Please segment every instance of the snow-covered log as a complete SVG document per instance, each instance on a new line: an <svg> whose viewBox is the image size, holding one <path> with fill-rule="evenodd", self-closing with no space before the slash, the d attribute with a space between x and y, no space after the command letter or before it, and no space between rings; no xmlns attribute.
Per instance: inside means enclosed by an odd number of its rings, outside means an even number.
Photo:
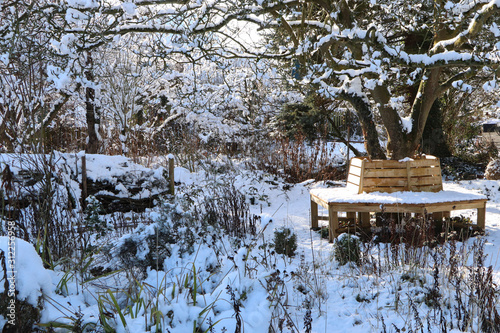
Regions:
<svg viewBox="0 0 500 333"><path fill-rule="evenodd" d="M50 155L24 155L6 154L0 155L0 164L2 172L0 181L3 205L12 216L17 210L29 206L32 201L41 202L49 193L53 198L55 192L60 192L54 197L61 198L59 204L63 204L69 209L79 209L84 206L84 196L95 196L101 203L105 213L134 211L139 212L152 207L161 197L170 193L168 170L162 167L151 169L135 163L130 159L123 156L110 156L94 154L87 154L85 158L86 164L85 173L82 173L82 160L83 154L70 154L54 153ZM82 174L86 174L86 191L83 191L82 182L83 178Z"/></svg>

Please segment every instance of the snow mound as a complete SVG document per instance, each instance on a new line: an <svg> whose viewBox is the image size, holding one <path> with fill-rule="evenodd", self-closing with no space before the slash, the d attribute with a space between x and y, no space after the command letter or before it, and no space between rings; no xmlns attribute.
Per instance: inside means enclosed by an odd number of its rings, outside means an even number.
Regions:
<svg viewBox="0 0 500 333"><path fill-rule="evenodd" d="M485 174L485 178L489 180L500 180L500 159L497 159L490 161L486 168Z"/></svg>
<svg viewBox="0 0 500 333"><path fill-rule="evenodd" d="M15 288L18 292L17 298L22 301L26 301L33 306L38 306L38 300L42 293L49 294L53 292L53 286L51 277L48 271L44 268L42 260L37 253L31 244L19 238L10 238L11 242L9 245L9 237L5 236L0 236L0 248L4 253L6 259L7 277L10 278L14 274L15 279L9 279L9 290L13 287L12 282L15 281ZM0 292L4 292L4 284L0 282ZM1 276L5 276L4 272Z"/></svg>

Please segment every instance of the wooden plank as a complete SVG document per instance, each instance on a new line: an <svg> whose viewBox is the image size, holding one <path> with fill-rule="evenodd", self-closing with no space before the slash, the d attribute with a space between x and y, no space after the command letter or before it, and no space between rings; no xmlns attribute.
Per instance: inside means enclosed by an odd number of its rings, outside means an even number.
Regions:
<svg viewBox="0 0 500 333"><path fill-rule="evenodd" d="M364 178L378 178L399 177L406 177L406 173L407 175L406 169L379 169L365 168L364 173Z"/></svg>
<svg viewBox="0 0 500 333"><path fill-rule="evenodd" d="M425 204L425 207L429 213L437 212L441 212L457 210L466 209L471 209L483 207L486 200L482 199L476 200L469 200L450 202L435 203L429 204Z"/></svg>
<svg viewBox="0 0 500 333"><path fill-rule="evenodd" d="M357 166L357 167L361 167L365 158L364 158L355 157L350 160L350 165Z"/></svg>
<svg viewBox="0 0 500 333"><path fill-rule="evenodd" d="M329 242L333 242L334 240L338 235L337 232L338 227L339 229L338 215L337 211L334 210L333 207L329 207Z"/></svg>
<svg viewBox="0 0 500 333"><path fill-rule="evenodd" d="M410 167L414 168L423 167L440 167L440 162L438 158L430 158L426 159L421 159L408 161L388 160L366 160L366 168L404 168L405 170L407 164L410 164ZM356 166L361 166L362 159L358 158L353 158L350 163L355 163Z"/></svg>
<svg viewBox="0 0 500 333"><path fill-rule="evenodd" d="M364 186L367 187L390 187L394 186L406 188L407 184L407 179L405 178L365 178L364 181Z"/></svg>
<svg viewBox="0 0 500 333"><path fill-rule="evenodd" d="M409 161L411 165L412 168L420 167L431 166L439 167L440 165L439 159L435 158L437 159L424 159Z"/></svg>
<svg viewBox="0 0 500 333"><path fill-rule="evenodd" d="M311 228L318 228L318 205L315 201L311 200L310 203L311 201Z"/></svg>
<svg viewBox="0 0 500 333"><path fill-rule="evenodd" d="M395 177L407 177L407 169L371 169L367 168L364 173L365 178L376 177L374 178ZM434 168L411 168L411 177L424 176L434 176L438 177L441 173L440 169Z"/></svg>
<svg viewBox="0 0 500 333"><path fill-rule="evenodd" d="M434 176L430 177L412 177L412 185L441 185L442 183L442 178L438 178Z"/></svg>
<svg viewBox="0 0 500 333"><path fill-rule="evenodd" d="M414 204L402 203L394 204L366 203L337 203L331 202L330 206L334 211L351 212L379 212L383 210L390 212L407 212L422 213L426 210L428 213L439 212L443 212L443 214L448 211L466 209L483 208L486 201L485 199L478 199L476 200L468 200L452 202L446 202L427 204Z"/></svg>
<svg viewBox="0 0 500 333"><path fill-rule="evenodd" d="M486 200L483 205L477 209L477 226L483 230L485 229L486 208Z"/></svg>
<svg viewBox="0 0 500 333"><path fill-rule="evenodd" d="M312 194L310 194L311 201L313 201L318 204L325 208L328 208L329 205L327 201L319 197Z"/></svg>
<svg viewBox="0 0 500 333"><path fill-rule="evenodd" d="M361 177L356 175L350 174L349 173L347 180L347 182L357 185L359 185L361 181L360 182L361 178Z"/></svg>
<svg viewBox="0 0 500 333"><path fill-rule="evenodd" d="M439 168L412 168L412 177L421 176L432 176L441 177L441 169Z"/></svg>
<svg viewBox="0 0 500 333"><path fill-rule="evenodd" d="M370 221L370 213L368 212L360 212L358 213L361 227L366 228L370 227L371 226Z"/></svg>
<svg viewBox="0 0 500 333"><path fill-rule="evenodd" d="M410 162L412 161L407 161L406 164L407 178L407 182L406 186L408 191L411 191L412 189L411 166Z"/></svg>
<svg viewBox="0 0 500 333"><path fill-rule="evenodd" d="M424 205L381 205L378 203L340 203L338 204L332 205L334 211L343 212L355 211L361 213L383 212L400 213L423 213L426 211Z"/></svg>
<svg viewBox="0 0 500 333"><path fill-rule="evenodd" d="M374 160L370 161L367 161L365 167L368 169L388 169L392 168L397 169L403 168L401 169L406 169L406 165L404 162L400 162L396 160Z"/></svg>
<svg viewBox="0 0 500 333"><path fill-rule="evenodd" d="M366 193L377 192L391 193L405 191L406 189L406 185L404 186L391 186L393 187L385 186L368 186L364 187L364 190Z"/></svg>
<svg viewBox="0 0 500 333"><path fill-rule="evenodd" d="M418 185L414 186L414 191L425 192L438 192L442 190L443 189L442 184L437 184L435 185Z"/></svg>
<svg viewBox="0 0 500 333"><path fill-rule="evenodd" d="M358 194L362 193L364 190L364 180L366 177L365 173L366 171L366 166L367 160L362 160L361 167L361 177L359 186L358 190Z"/></svg>
<svg viewBox="0 0 500 333"><path fill-rule="evenodd" d="M362 171L361 167L350 165L349 168L349 174L351 174L359 176L361 175L361 171Z"/></svg>

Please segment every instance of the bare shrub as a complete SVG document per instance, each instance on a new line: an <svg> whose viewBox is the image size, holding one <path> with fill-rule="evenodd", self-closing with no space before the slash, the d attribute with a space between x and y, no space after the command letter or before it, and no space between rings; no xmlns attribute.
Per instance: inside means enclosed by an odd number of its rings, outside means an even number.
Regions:
<svg viewBox="0 0 500 333"><path fill-rule="evenodd" d="M256 235L256 216L251 215L249 211L249 205L246 200L245 195L238 190L232 183L227 185L215 186L209 190L209 192L203 203L203 210L201 214L203 221L217 228L223 228L228 234L237 238L243 238L247 235Z"/></svg>
<svg viewBox="0 0 500 333"><path fill-rule="evenodd" d="M284 178L287 182L296 183L311 179L322 180L345 179L345 167L336 163L332 157L334 146L323 140L316 140L310 146L306 141L304 135L298 134L294 140L286 137L282 137L275 139L276 144L271 144L265 145L265 149L258 151L254 159L255 167L273 174Z"/></svg>

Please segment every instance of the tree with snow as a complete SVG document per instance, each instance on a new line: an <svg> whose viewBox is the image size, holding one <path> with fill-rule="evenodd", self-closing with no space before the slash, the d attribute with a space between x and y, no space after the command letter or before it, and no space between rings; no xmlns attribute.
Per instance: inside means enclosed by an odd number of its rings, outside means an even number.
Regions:
<svg viewBox="0 0 500 333"><path fill-rule="evenodd" d="M158 0L127 2L73 1L49 3L44 11L52 11L56 17L50 21L53 29L59 29L60 38L54 38L58 50L68 56L97 48L105 44L112 43L120 36L131 34L156 36L155 43L141 42L136 48L146 50L149 58L166 58L178 53L196 62L197 53L208 59L245 57L250 58L276 58L298 63L303 82L325 97L348 102L356 112L365 137L367 151L370 157L399 159L413 155L421 143L424 129L430 112L438 99L451 89L471 91L478 85L489 92L497 88L498 65L500 61L499 24L500 0L464 1L342 0L336 1L314 0L300 1L240 0L207 1L189 0ZM236 22L250 22L261 28L276 32L283 36L282 45L271 45L258 49L232 33ZM376 125L379 121L383 124L388 139L386 150L381 146Z"/></svg>
<svg viewBox="0 0 500 333"><path fill-rule="evenodd" d="M123 3L93 12L112 15L115 19L99 20L109 24L93 34L93 39L132 33L167 33L181 36L163 52L187 52L196 48L210 56L252 56L285 58L290 61L298 60L306 84L317 86L318 92L330 98L348 101L355 110L364 133L368 154L373 158L387 158L398 159L413 155L422 141L422 135L431 109L436 101L450 89L475 90L468 82L474 78L487 91L497 88L498 65L500 61L499 24L500 0L475 1L399 1L385 0L329 1L319 0L297 1L230 0L209 2L197 1L154 0L145 2ZM284 45L260 51L246 47L228 33L228 28L236 21L256 23L261 29L273 29L286 38ZM381 146L376 126L379 118L384 127L388 138L386 152ZM86 1L86 9L82 4L78 10L86 12L92 11L93 1ZM232 49L228 39L243 47L243 51ZM80 32L72 29L71 34Z"/></svg>
<svg viewBox="0 0 500 333"><path fill-rule="evenodd" d="M305 75L305 83L317 85L319 93L331 98L348 101L355 110L362 127L369 156L373 158L386 158L399 159L413 155L421 143L423 131L432 107L438 99L450 89L461 89L466 91L476 89L468 83L473 79L487 91L497 88L498 65L500 61L499 24L500 0L474 2L464 1L332 1L312 0L303 2L294 1L262 2L261 11L270 12L275 19L261 20L260 24L264 27L277 29L289 39L287 54L299 60ZM386 130L388 140L386 153L381 147L375 121L379 118Z"/></svg>

